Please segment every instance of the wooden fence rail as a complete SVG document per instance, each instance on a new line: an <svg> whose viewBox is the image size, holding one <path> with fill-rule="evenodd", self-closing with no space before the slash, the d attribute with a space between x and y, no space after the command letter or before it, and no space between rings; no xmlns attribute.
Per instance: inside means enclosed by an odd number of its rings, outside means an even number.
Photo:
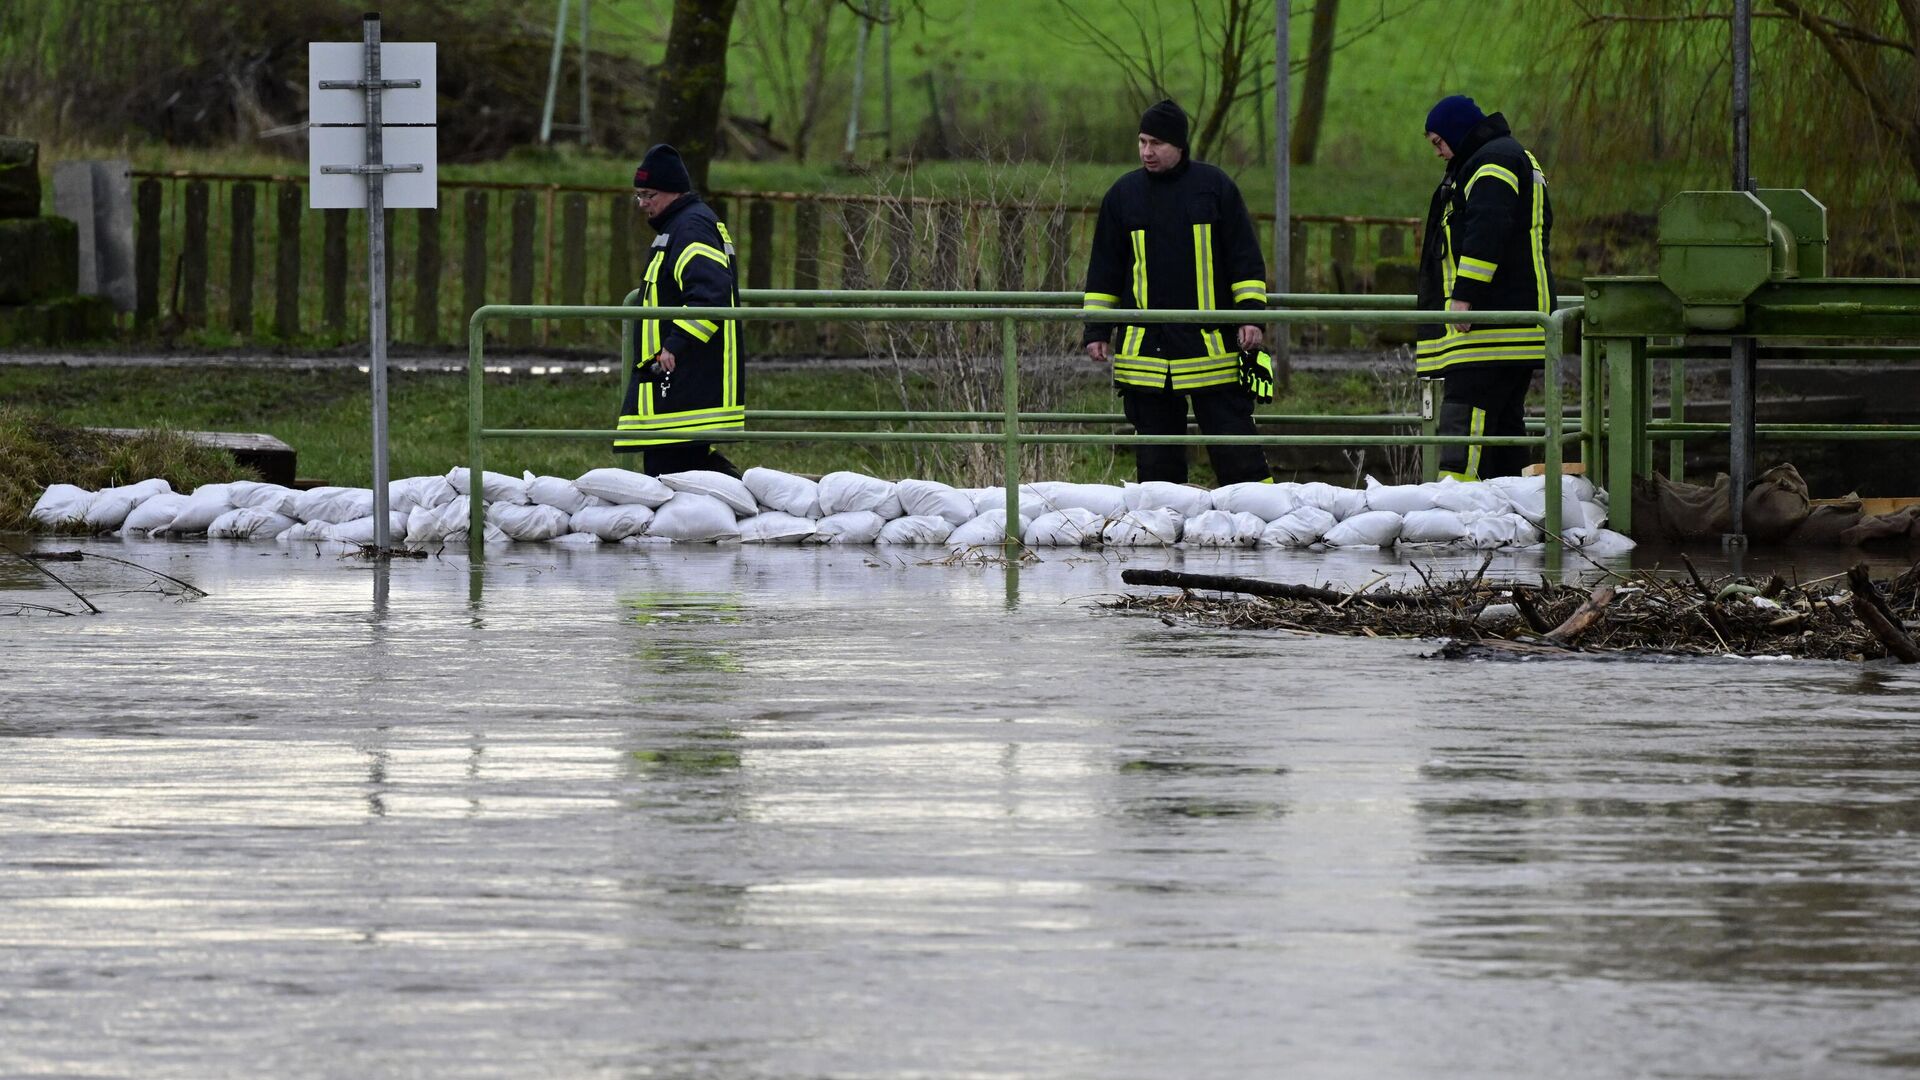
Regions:
<svg viewBox="0 0 1920 1080"><path fill-rule="evenodd" d="M339 342L362 335L366 313L364 212L307 209L304 176L136 171L136 327L220 328L242 341ZM868 195L721 191L708 199L730 224L750 288L1075 288L1080 281L1096 207L1004 205ZM391 328L397 343L427 345L459 344L470 312L485 303L614 303L638 284L652 233L625 188L442 182L440 210L388 211ZM1418 251L1417 218L1301 215L1291 221L1293 290L1304 292L1363 291L1371 287L1376 260L1403 261ZM614 347L618 332L604 324L514 321L496 329L510 344ZM803 352L858 348L858 336L823 323L787 328L760 324L749 330L755 348ZM1332 346L1347 343L1349 330L1335 327L1315 339ZM444 256L447 242L459 245L457 263ZM223 224L228 234L220 244L209 233ZM263 206L272 206L272 228L265 227Z"/></svg>

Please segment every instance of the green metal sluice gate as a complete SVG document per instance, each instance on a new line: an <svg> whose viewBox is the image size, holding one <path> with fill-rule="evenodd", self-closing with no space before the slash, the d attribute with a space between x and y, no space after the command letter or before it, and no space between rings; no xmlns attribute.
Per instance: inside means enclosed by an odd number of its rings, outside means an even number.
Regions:
<svg viewBox="0 0 1920 1080"><path fill-rule="evenodd" d="M1450 445L1538 447L1546 463L1545 523L1550 552L1557 552L1560 531L1563 446L1585 436L1563 431L1563 400L1557 356L1569 320L1578 318L1577 306L1545 314L1534 311L1453 312L1447 321L1502 326L1538 326L1546 331L1545 416L1537 436L1441 436L1420 416L1255 415L1259 423L1332 423L1386 429L1411 426L1418 434L1384 430L1350 433L1226 435L1158 435L1027 431L1028 423L1113 425L1124 420L1115 414L1021 412L1017 326L1024 322L1112 322L1114 312L1037 306L695 307L489 305L478 308L469 320L469 468L473 477L483 475L485 440L515 438L613 440L621 433L607 429L515 429L486 427L484 420L485 327L488 322L537 318L632 320L654 318L813 322L992 322L1001 326L1003 412L780 410L747 412L748 422L776 420L837 423L960 422L997 426L984 431L812 430L702 429L700 439L718 441L997 444L1002 447L1008 547L1019 546L1020 447L1028 445L1067 444L1135 445L1390 446L1433 448ZM1362 325L1414 324L1434 321L1434 312L1411 310L1413 297L1305 295L1270 295L1269 303L1340 303L1343 307L1245 310L1128 311L1129 323L1197 323L1285 325L1307 322ZM741 292L742 302L951 303L1080 303L1079 294L1049 293L879 292L798 292L768 290ZM484 561L484 506L476 498L470 502L469 549L475 564ZM622 372L633 370L631 327L623 335Z"/></svg>

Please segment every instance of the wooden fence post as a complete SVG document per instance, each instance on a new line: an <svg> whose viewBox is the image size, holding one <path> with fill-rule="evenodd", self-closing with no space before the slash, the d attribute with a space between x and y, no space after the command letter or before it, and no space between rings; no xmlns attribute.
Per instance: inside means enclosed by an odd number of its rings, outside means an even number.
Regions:
<svg viewBox="0 0 1920 1080"><path fill-rule="evenodd" d="M1359 282L1355 267L1356 231L1351 223L1341 222L1333 226L1331 242L1331 264L1333 291L1339 293L1358 292ZM1350 348L1353 338L1353 325L1342 323L1330 325L1328 339L1331 346L1338 348Z"/></svg>
<svg viewBox="0 0 1920 1080"><path fill-rule="evenodd" d="M885 279L887 288L896 290L907 289L913 278L912 267L915 242L913 211L909 203L899 200L889 202L887 219L889 262Z"/></svg>
<svg viewBox="0 0 1920 1080"><path fill-rule="evenodd" d="M198 327L205 325L207 304L209 187L205 181L194 180L185 187L185 232L183 240L183 298L181 315L185 326Z"/></svg>
<svg viewBox="0 0 1920 1080"><path fill-rule="evenodd" d="M964 205L944 204L938 209L933 261L930 274L932 287L937 290L950 291L968 286L961 276L961 241L966 229L969 211Z"/></svg>
<svg viewBox="0 0 1920 1080"><path fill-rule="evenodd" d="M301 223L303 208L303 193L299 184L285 181L276 187L277 241L275 285L275 334L282 340L293 339L299 332L299 295L301 271Z"/></svg>
<svg viewBox="0 0 1920 1080"><path fill-rule="evenodd" d="M440 340L439 309L442 257L440 211L436 209L420 209L416 216L417 236L415 267L414 338L421 344L438 344Z"/></svg>
<svg viewBox="0 0 1920 1080"><path fill-rule="evenodd" d="M1071 240L1067 216L1063 208L1055 208L1049 218L1046 227L1046 251L1044 288L1049 291L1062 292L1067 290L1070 272Z"/></svg>
<svg viewBox="0 0 1920 1080"><path fill-rule="evenodd" d="M534 242L537 202L534 192L526 189L515 192L511 208L511 226L512 244L509 255L509 303L516 305L531 305L533 301L534 269ZM524 347L532 342L532 320L516 319L508 322L508 340L512 345Z"/></svg>
<svg viewBox="0 0 1920 1080"><path fill-rule="evenodd" d="M473 313L487 302L489 263L487 257L487 227L489 196L485 190L468 190L463 201L464 240L462 272L464 318L460 329L463 342Z"/></svg>
<svg viewBox="0 0 1920 1080"><path fill-rule="evenodd" d="M843 240L842 289L857 290L870 288L870 281L866 250L871 224L871 214L866 206L850 202L841 204L841 215Z"/></svg>
<svg viewBox="0 0 1920 1080"><path fill-rule="evenodd" d="M797 203L795 209L795 233L793 263L793 287L797 290L817 290L821 282L820 237L820 204L806 199ZM816 349L824 338L823 330L827 324L813 323L796 323L783 327L783 338L789 349Z"/></svg>
<svg viewBox="0 0 1920 1080"><path fill-rule="evenodd" d="M244 338L252 338L254 328L253 301L255 238L254 231L257 187L249 182L235 182L230 189L230 206L231 228L229 263L229 326Z"/></svg>
<svg viewBox="0 0 1920 1080"><path fill-rule="evenodd" d="M147 178L139 183L137 192L136 289L135 325L139 328L149 327L157 318L159 310L158 300L161 282L161 259L160 250L163 191L159 179Z"/></svg>
<svg viewBox="0 0 1920 1080"><path fill-rule="evenodd" d="M345 289L348 270L347 261L347 237L348 211L344 209L328 209L323 211L324 228L322 269L323 279L323 321L327 331L335 333L345 332Z"/></svg>
<svg viewBox="0 0 1920 1080"><path fill-rule="evenodd" d="M563 200L562 222L561 304L576 306L585 304L586 266L587 196L581 193L568 193ZM581 321L569 321L558 326L560 338L579 340L594 328Z"/></svg>
<svg viewBox="0 0 1920 1080"><path fill-rule="evenodd" d="M628 194L613 195L609 210L610 232L608 267L608 296L604 302L619 305L633 286L631 264L634 201Z"/></svg>
<svg viewBox="0 0 1920 1080"><path fill-rule="evenodd" d="M1405 256L1405 231L1398 225L1389 225L1380 228L1379 253L1382 259L1398 259Z"/></svg>
<svg viewBox="0 0 1920 1080"><path fill-rule="evenodd" d="M775 228L774 205L768 200L755 200L749 205L746 239L747 271L746 288L764 290L772 287L772 269L774 260ZM740 331L750 350L757 352L768 347L774 331L772 323L748 322L740 325Z"/></svg>
<svg viewBox="0 0 1920 1080"><path fill-rule="evenodd" d="M1290 223L1289 262L1289 291L1296 293L1309 292L1306 272L1310 235L1307 223L1296 219ZM1293 324L1293 340L1295 344L1304 344L1308 328L1303 324Z"/></svg>

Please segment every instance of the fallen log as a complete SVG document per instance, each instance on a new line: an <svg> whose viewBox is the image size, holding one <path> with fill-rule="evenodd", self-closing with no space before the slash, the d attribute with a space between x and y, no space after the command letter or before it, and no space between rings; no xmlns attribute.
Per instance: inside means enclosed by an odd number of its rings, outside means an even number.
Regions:
<svg viewBox="0 0 1920 1080"><path fill-rule="evenodd" d="M1340 605L1356 598L1366 602L1388 606L1413 607L1431 607L1438 602L1433 598L1388 592L1347 593L1323 588L1224 575L1199 574L1157 569L1126 569L1121 576L1126 584L1148 585L1229 592L1280 599L1314 601Z"/></svg>
<svg viewBox="0 0 1920 1080"><path fill-rule="evenodd" d="M1595 588L1586 600L1564 621L1545 636L1549 639L1560 644L1569 644L1580 635L1604 618L1606 609L1615 596L1615 589L1610 585L1602 585Z"/></svg>
<svg viewBox="0 0 1920 1080"><path fill-rule="evenodd" d="M1886 606L1871 578L1867 566L1862 562L1849 570L1847 576L1852 592L1852 606L1856 616L1880 642L1893 657L1906 664L1920 663L1920 649L1901 627L1899 621Z"/></svg>

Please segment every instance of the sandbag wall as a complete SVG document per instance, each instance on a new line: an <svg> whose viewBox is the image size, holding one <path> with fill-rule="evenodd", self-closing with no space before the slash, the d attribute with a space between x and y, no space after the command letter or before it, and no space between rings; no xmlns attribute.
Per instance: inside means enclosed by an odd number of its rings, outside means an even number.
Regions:
<svg viewBox="0 0 1920 1080"><path fill-rule="evenodd" d="M489 543L807 543L941 546L958 551L1000 544L1006 533L1003 488L962 489L927 480L889 481L853 472L833 472L819 480L757 467L738 479L709 471L655 476L604 467L574 478L484 472L479 486ZM1489 480L1343 488L1321 483L1243 483L1212 490L1162 482L1116 485L1039 482L1021 487L1017 531L1029 547L1146 546L1337 548L1412 545L1485 549L1530 547L1541 543L1546 499L1542 477ZM373 492L367 488L323 487L303 491L255 481L203 486L190 494L174 493L162 479L92 492L65 484L49 487L31 512L34 522L50 529L138 536L367 544L373 540ZM473 486L467 468L445 474L396 480L389 486L390 536L411 546L466 543ZM1582 477L1563 482L1563 537L1573 547L1625 551L1633 542L1605 528L1605 496Z"/></svg>

